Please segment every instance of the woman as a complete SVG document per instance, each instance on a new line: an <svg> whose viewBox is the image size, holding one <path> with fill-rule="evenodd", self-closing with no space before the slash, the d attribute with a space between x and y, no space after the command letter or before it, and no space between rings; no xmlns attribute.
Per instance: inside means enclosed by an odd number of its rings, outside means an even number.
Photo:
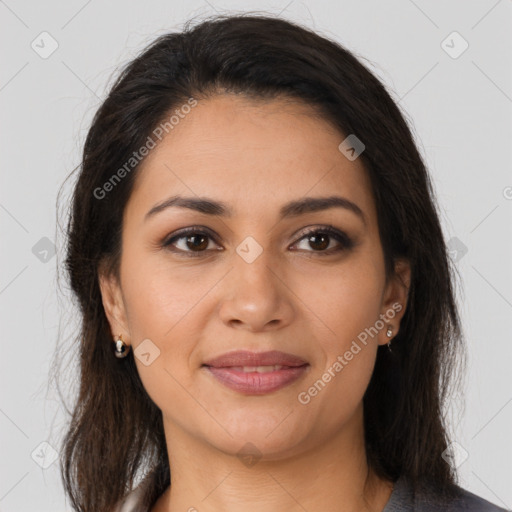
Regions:
<svg viewBox="0 0 512 512"><path fill-rule="evenodd" d="M453 453L441 410L463 346L450 265L429 177L405 120L379 80L342 46L280 18L247 15L219 17L159 38L126 67L95 116L86 141L71 211L66 269L82 310L80 391L65 441L61 474L75 511L290 511L503 510L458 486Z"/></svg>

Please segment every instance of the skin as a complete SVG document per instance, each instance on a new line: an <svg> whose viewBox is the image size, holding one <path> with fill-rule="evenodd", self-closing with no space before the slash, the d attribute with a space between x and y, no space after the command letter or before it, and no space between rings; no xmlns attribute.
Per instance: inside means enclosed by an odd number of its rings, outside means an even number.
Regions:
<svg viewBox="0 0 512 512"><path fill-rule="evenodd" d="M233 95L218 95L199 102L144 160L124 213L120 282L101 272L100 281L103 302L114 338L120 333L134 351L143 340L151 339L150 353L161 352L147 367L136 357L138 373L150 397L162 411L171 471L171 487L160 498L151 512L203 511L382 511L392 492L392 483L378 478L366 466L362 398L371 378L378 346L390 342L385 331L390 324L396 337L406 305L411 269L406 261L397 261L395 276L386 283L383 254L369 178L360 158L350 162L337 148L345 136L305 104L279 99L260 101ZM307 373L293 384L265 395L243 395L224 386L201 367L205 360L235 349L258 351L280 350L300 356L311 364ZM298 394L313 385L364 329L370 327L397 302L403 307L348 363L307 405L298 402ZM177 194L191 197L204 196L227 203L234 211L232 218L222 218L172 206L144 221L144 216L154 205ZM337 207L280 220L279 209L290 200L335 195L348 198L363 210L366 222L349 210ZM214 238L207 238L197 258L186 258L161 247L162 242L179 229L197 225L211 229ZM341 247L341 251L322 256L321 240L311 243L304 236L305 227L323 228L328 224L344 232L357 243L350 250L329 237L329 247ZM248 235L255 239L264 252L249 264L235 250ZM262 456L254 465L245 465L236 454L250 441ZM194 245L184 237L174 243L176 250L194 252Z"/></svg>

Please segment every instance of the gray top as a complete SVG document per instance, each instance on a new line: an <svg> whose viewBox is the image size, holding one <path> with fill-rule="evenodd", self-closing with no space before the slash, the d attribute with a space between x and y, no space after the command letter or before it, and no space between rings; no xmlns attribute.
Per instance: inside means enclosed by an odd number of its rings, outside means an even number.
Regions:
<svg viewBox="0 0 512 512"><path fill-rule="evenodd" d="M495 512L508 510L496 505L458 486L459 496L449 501L445 500L431 487L416 494L413 491L412 486L406 478L402 476L395 482L392 494L389 499L382 512L431 512L446 511L455 512L459 511L474 512Z"/></svg>
<svg viewBox="0 0 512 512"><path fill-rule="evenodd" d="M403 475L395 482L394 487L389 499L382 512L456 512L460 511L471 512L507 512L507 509L502 508L458 486L459 496L448 502L444 500L432 489L415 494L408 480ZM142 491L145 482L143 481L139 486L132 490L112 512L150 512L150 507L142 505Z"/></svg>

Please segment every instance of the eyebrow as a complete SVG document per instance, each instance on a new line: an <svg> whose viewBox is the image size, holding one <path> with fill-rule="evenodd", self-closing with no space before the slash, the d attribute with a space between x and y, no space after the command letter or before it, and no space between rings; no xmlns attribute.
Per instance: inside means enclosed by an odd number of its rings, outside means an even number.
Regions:
<svg viewBox="0 0 512 512"><path fill-rule="evenodd" d="M289 202L282 206L279 213L281 219L292 218L308 213L321 211L336 207L347 209L357 215L363 222L366 226L367 221L364 213L359 206L345 197L337 196L329 196L327 197L309 197ZM146 213L145 220L170 207L177 207L190 209L201 213L218 217L233 217L233 210L226 203L203 197L193 197L173 196L157 204Z"/></svg>

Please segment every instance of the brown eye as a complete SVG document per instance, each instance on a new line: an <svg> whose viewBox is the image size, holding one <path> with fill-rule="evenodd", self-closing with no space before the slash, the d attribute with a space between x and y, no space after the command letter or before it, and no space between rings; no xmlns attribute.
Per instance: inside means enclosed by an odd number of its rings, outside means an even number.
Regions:
<svg viewBox="0 0 512 512"><path fill-rule="evenodd" d="M196 228L189 228L173 236L162 243L162 247L166 248L170 251L188 256L200 256L204 253L213 248L208 244L213 241L213 237L206 231Z"/></svg>
<svg viewBox="0 0 512 512"><path fill-rule="evenodd" d="M313 250L306 249L306 252L317 252L321 255L328 255L337 252L350 249L354 246L354 242L344 233L330 226L322 228L317 228L309 231L295 244L297 245L303 241L305 241L306 245L313 249ZM331 242L337 242L337 245L331 246Z"/></svg>
<svg viewBox="0 0 512 512"><path fill-rule="evenodd" d="M323 250L327 249L329 245L330 239L329 235L322 233L318 232L308 236L308 241L311 246L316 250Z"/></svg>
<svg viewBox="0 0 512 512"><path fill-rule="evenodd" d="M163 248L165 248L179 255L194 257L206 256L210 252L214 250L221 250L215 241L213 235L201 228L197 228L191 227L176 233L161 244ZM310 230L303 235L295 245L296 247L301 243L307 244L306 252L313 253L318 253L319 256L324 255L329 255L350 249L354 246L354 242L344 233L330 226Z"/></svg>
<svg viewBox="0 0 512 512"><path fill-rule="evenodd" d="M207 248L208 244L208 236L200 234L195 234L197 235L192 235L181 238L186 238L186 246L192 250L202 250Z"/></svg>

